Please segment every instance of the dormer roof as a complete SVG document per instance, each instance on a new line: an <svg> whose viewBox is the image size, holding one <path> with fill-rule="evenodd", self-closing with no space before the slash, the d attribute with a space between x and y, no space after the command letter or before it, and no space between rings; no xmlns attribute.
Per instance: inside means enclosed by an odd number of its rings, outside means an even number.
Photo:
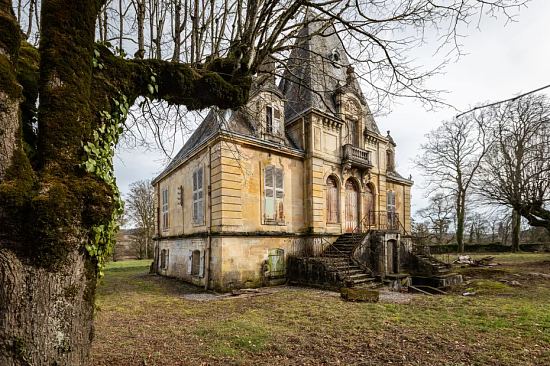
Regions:
<svg viewBox="0 0 550 366"><path fill-rule="evenodd" d="M334 26L317 21L311 16L297 36L297 40L291 53L281 82L279 86L286 100L285 117L286 121L290 121L295 117L310 109L314 109L334 116L338 116L338 107L336 103L336 97L338 93L347 92L354 94L362 104L366 106L366 101L355 74L347 56L344 46Z"/></svg>

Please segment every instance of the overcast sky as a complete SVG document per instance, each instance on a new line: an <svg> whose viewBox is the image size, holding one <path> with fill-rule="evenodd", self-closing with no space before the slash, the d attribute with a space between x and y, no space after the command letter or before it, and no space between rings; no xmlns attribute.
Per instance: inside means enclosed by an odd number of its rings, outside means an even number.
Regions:
<svg viewBox="0 0 550 366"><path fill-rule="evenodd" d="M505 99L550 83L550 1L546 0L533 0L529 6L520 12L517 22L505 24L502 19L484 19L478 29L473 26L468 32L468 37L462 40L463 50L466 54L455 63L447 66L444 74L431 79L428 86L435 89L446 90L445 101L462 111L481 102ZM420 173L415 170L412 160L419 152L419 146L424 140L424 135L436 127L443 120L452 118L458 112L450 108L442 108L436 111L426 111L420 103L408 100L401 100L393 105L389 114L377 118L377 123L382 133L389 129L397 145L396 156L399 172L404 176L411 174L415 183L412 194L413 213L424 206L426 201L421 187L423 182ZM134 150L118 150L115 162L115 170L117 181L123 195L127 194L129 183L142 179L150 179L157 175L166 164L163 154L156 151L144 151ZM418 54L419 61L427 56Z"/></svg>

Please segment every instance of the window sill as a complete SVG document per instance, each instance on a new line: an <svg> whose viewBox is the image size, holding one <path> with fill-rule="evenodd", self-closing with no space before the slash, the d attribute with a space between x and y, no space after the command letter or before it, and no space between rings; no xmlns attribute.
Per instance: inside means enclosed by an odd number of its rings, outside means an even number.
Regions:
<svg viewBox="0 0 550 366"><path fill-rule="evenodd" d="M287 226L287 223L285 222L273 222L269 221L267 222L263 222L263 225L276 226Z"/></svg>

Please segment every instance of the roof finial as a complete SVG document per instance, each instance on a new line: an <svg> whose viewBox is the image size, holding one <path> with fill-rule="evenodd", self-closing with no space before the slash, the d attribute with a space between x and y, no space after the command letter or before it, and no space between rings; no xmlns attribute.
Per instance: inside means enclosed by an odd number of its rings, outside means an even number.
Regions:
<svg viewBox="0 0 550 366"><path fill-rule="evenodd" d="M349 65L348 64L346 71L346 85L348 85L348 86L352 84L354 79L354 70L353 66Z"/></svg>
<svg viewBox="0 0 550 366"><path fill-rule="evenodd" d="M395 147L396 145L395 141L393 139L390 134L390 130L387 130L387 135L386 137L390 143L391 144Z"/></svg>

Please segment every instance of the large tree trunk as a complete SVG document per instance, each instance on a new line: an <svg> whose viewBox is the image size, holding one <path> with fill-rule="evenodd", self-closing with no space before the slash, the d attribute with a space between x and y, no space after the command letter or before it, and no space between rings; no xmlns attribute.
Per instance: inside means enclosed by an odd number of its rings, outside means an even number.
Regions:
<svg viewBox="0 0 550 366"><path fill-rule="evenodd" d="M457 209L456 207L457 215L456 234L458 249L458 253L464 253L464 238L465 216L465 195L460 189L457 195Z"/></svg>
<svg viewBox="0 0 550 366"><path fill-rule="evenodd" d="M95 266L90 264L83 254L73 252L67 257L68 261L54 272L32 265L24 264L12 251L0 249L0 326L0 365L6 366L19 365L83 365L87 363L93 332L92 324L93 316L94 292L96 281L96 273Z"/></svg>
<svg viewBox="0 0 550 366"><path fill-rule="evenodd" d="M101 171L89 169L83 165L89 158L83 146L96 140L97 135L112 137L109 131L118 131L123 120L104 119L102 113L124 115L112 100L123 95L130 105L141 95L187 106L191 109L200 109L214 105L223 108L236 108L246 103L251 82L247 72L242 73L235 57L213 60L207 65L182 65L156 60L126 60L116 57L108 50L94 44L95 21L104 0L82 0L74 1L42 0L39 81L37 63L22 63L18 53L34 54L36 50L20 49L20 33L9 0L0 0L0 183L0 365L34 365L79 366L87 363L93 332L93 307L98 265L109 253L110 240L96 234L95 229L112 224L117 190L112 184L112 165L107 158ZM36 117L36 100L39 89L38 136L30 136L32 143L25 135L25 121L29 115ZM17 67L27 68L28 74L19 80ZM93 57L99 58L104 68L93 68ZM99 147L112 153L112 141ZM158 85L151 91L154 75Z"/></svg>
<svg viewBox="0 0 550 366"><path fill-rule="evenodd" d="M512 212L512 252L519 252L520 250L520 243L521 221L521 217L519 213L514 209Z"/></svg>

